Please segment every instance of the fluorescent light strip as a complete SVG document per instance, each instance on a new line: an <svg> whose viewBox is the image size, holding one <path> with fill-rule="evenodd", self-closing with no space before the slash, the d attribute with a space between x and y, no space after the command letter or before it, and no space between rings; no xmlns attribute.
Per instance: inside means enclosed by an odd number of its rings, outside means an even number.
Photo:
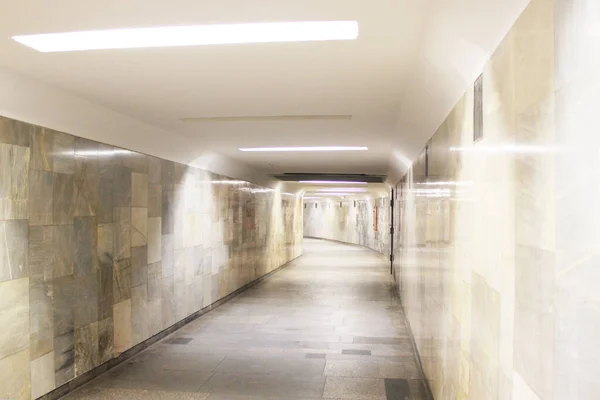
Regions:
<svg viewBox="0 0 600 400"><path fill-rule="evenodd" d="M312 147L273 147L251 148L240 148L239 150L243 152L316 152L339 151L367 151L369 147L360 147L338 146L316 146Z"/></svg>
<svg viewBox="0 0 600 400"><path fill-rule="evenodd" d="M366 192L366 188L327 188L323 189L317 189L317 192L330 192L339 193L343 192L350 193L362 193Z"/></svg>
<svg viewBox="0 0 600 400"><path fill-rule="evenodd" d="M314 184L340 184L347 185L351 184L362 185L366 185L367 183L368 182L363 182L343 181L323 181L316 180L312 181L299 181L299 183Z"/></svg>
<svg viewBox="0 0 600 400"><path fill-rule="evenodd" d="M181 26L101 30L12 36L14 40L41 52L59 52L112 49L167 47L254 43L322 41L337 40L355 40L358 36L359 29L357 21L306 21L302 22L282 22Z"/></svg>

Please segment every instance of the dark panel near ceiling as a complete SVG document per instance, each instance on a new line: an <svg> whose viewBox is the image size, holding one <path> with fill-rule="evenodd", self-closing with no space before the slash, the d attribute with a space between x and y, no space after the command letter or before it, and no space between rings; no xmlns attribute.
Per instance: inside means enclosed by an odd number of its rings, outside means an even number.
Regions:
<svg viewBox="0 0 600 400"><path fill-rule="evenodd" d="M318 180L327 181L360 182L377 183L381 183L385 182L386 176L382 175L354 174L338 174L316 173L286 173L273 176L276 178L283 181L314 181Z"/></svg>

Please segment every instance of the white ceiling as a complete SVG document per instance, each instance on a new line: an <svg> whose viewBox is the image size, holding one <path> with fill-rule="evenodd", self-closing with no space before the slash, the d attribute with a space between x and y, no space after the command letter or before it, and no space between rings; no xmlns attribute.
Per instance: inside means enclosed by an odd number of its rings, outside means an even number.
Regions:
<svg viewBox="0 0 600 400"><path fill-rule="evenodd" d="M303 172L356 173L385 174L394 169L393 150L411 159L419 151L481 69L483 64L525 5L527 0L203 0L55 0L0 0L0 67L64 91L134 119L148 127L148 141L138 134L128 147L188 163L205 156L208 149L264 173ZM167 25L278 21L291 20L358 20L361 34L357 41L212 46L202 47L57 53L38 53L10 40L12 35L99 29ZM316 154L286 153L240 153L238 147L293 146L344 145L369 146L369 152ZM352 120L232 122L182 122L182 118L276 115L352 115ZM97 134L92 138L111 143L112 137ZM30 95L30 108L43 107Z"/></svg>

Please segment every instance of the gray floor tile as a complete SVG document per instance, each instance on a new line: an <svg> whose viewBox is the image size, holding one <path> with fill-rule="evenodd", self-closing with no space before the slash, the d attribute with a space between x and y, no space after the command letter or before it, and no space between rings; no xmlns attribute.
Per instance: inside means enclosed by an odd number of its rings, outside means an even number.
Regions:
<svg viewBox="0 0 600 400"><path fill-rule="evenodd" d="M353 360L327 360L324 372L326 376L351 377L374 378L379 378L379 365L377 361Z"/></svg>
<svg viewBox="0 0 600 400"><path fill-rule="evenodd" d="M370 379L360 378L338 377L328 377L324 388L323 398L339 398L350 399L373 400L386 400L386 395L384 381L383 379Z"/></svg>
<svg viewBox="0 0 600 400"><path fill-rule="evenodd" d="M289 374L297 376L322 376L326 360L300 358L296 359L268 358L259 359L252 357L231 357L224 360L217 368L217 373L241 374L261 374L276 375Z"/></svg>
<svg viewBox="0 0 600 400"><path fill-rule="evenodd" d="M281 375L274 377L269 375L251 374L235 374L217 373L202 387L201 391L216 394L224 395L231 394L244 394L254 396L291 398L306 397L308 398L313 397L317 398L321 396L325 382L325 378L321 376L315 377L302 377L287 375Z"/></svg>

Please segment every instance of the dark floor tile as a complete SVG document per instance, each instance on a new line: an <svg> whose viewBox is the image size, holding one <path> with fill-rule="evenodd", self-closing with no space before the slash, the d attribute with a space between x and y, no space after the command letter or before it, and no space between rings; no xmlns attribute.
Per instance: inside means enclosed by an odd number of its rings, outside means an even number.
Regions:
<svg viewBox="0 0 600 400"><path fill-rule="evenodd" d="M193 340L193 338L186 338L180 337L178 338L173 338L163 341L163 343L172 344L182 345L186 345L187 344Z"/></svg>
<svg viewBox="0 0 600 400"><path fill-rule="evenodd" d="M388 400L410 400L411 396L410 388L407 380L403 379L384 379L385 388L386 396Z"/></svg>
<svg viewBox="0 0 600 400"><path fill-rule="evenodd" d="M410 339L406 338L381 337L369 337L357 336L353 338L353 343L358 344L373 344L396 345L404 345L406 344L411 345Z"/></svg>
<svg viewBox="0 0 600 400"><path fill-rule="evenodd" d="M349 349L345 349L341 351L343 355L363 355L370 356L371 354L371 350L363 350Z"/></svg>
<svg viewBox="0 0 600 400"><path fill-rule="evenodd" d="M322 353L307 353L306 356L306 358L313 359L325 359L327 355L328 354Z"/></svg>

